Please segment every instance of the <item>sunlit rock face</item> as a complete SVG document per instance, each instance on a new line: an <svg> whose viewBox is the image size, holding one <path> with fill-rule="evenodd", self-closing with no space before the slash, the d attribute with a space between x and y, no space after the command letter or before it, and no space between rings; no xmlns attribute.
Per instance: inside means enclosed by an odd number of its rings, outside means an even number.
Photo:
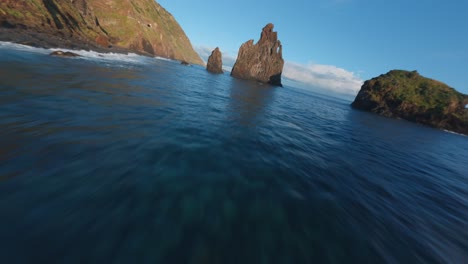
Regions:
<svg viewBox="0 0 468 264"><path fill-rule="evenodd" d="M207 70L210 72L218 74L222 74L223 73L222 66L222 55L218 47L211 53L211 54L208 59L207 66Z"/></svg>
<svg viewBox="0 0 468 264"><path fill-rule="evenodd" d="M387 117L400 118L434 127L468 135L468 109L465 107L468 102L468 95L463 94L443 83L439 81L422 76L416 71L393 70L365 82L352 104L354 108L379 114Z"/></svg>
<svg viewBox="0 0 468 264"><path fill-rule="evenodd" d="M284 62L282 55L282 46L277 36L277 32L273 32L274 25L270 23L263 28L260 39L255 45L253 40L250 40L241 45L236 62L233 67L231 74L234 77L242 79L253 80L278 86L282 86L281 81L281 75L283 70Z"/></svg>
<svg viewBox="0 0 468 264"><path fill-rule="evenodd" d="M158 56L195 64L203 65L203 61L194 50L186 34L172 15L154 0L123 0L117 1L83 0L64 1L50 0L30 0L26 1L10 0L0 0L0 41L11 41L32 46L70 48L75 49L94 50L107 52L109 48L122 49L127 52L134 52L150 56Z"/></svg>

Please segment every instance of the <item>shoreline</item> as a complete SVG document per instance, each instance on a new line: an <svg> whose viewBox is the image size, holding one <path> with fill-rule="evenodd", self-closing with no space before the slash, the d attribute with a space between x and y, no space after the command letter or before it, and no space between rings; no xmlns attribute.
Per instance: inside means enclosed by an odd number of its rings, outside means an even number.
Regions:
<svg viewBox="0 0 468 264"><path fill-rule="evenodd" d="M132 53L143 56L150 57L156 57L151 54L145 52L114 46L106 48L90 41L71 36L70 37L57 35L26 29L16 27L11 29L0 27L0 41L9 42L38 48L51 49L61 49L93 51L100 53L110 53L127 54Z"/></svg>

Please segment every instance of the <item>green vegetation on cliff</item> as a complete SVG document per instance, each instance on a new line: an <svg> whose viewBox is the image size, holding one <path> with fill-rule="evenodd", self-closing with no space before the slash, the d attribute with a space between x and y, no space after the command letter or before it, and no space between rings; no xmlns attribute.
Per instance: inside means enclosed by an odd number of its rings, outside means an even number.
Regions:
<svg viewBox="0 0 468 264"><path fill-rule="evenodd" d="M107 47L111 45L144 53L151 55L186 61L196 64L203 64L202 60L194 50L189 40L180 26L171 14L153 0L109 0L105 1L93 0L69 0L65 1L53 0L31 0L27 1L3 0L0 3L0 27L23 32L27 34L33 32L42 33L51 36L49 43L53 44L54 39L68 39L71 47L89 46L91 48L95 46Z"/></svg>
<svg viewBox="0 0 468 264"><path fill-rule="evenodd" d="M458 92L444 83L421 76L415 71L392 70L386 74L381 75L365 82L352 105L355 108L376 113L384 116L400 118L424 124L465 134L468 134L468 111L465 107L468 103L468 96Z"/></svg>
<svg viewBox="0 0 468 264"><path fill-rule="evenodd" d="M88 1L94 12L99 19L100 25L105 28L109 35L116 39L116 43L124 47L128 47L145 51L151 54L189 62L199 64L203 64L202 60L193 49L189 40L180 26L171 14L153 0L141 0L137 1L125 0L115 0L113 1Z"/></svg>

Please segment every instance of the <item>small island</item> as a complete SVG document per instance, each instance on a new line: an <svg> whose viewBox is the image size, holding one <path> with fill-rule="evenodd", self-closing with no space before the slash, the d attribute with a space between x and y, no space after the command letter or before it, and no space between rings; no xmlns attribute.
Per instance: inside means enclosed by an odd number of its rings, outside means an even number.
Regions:
<svg viewBox="0 0 468 264"><path fill-rule="evenodd" d="M421 76L417 71L393 70L385 74L379 76L370 80L366 80L351 106L354 108L375 113L388 117L399 118L418 123L463 134L468 135L468 109L465 108L468 103L468 95L463 94L441 82Z"/></svg>

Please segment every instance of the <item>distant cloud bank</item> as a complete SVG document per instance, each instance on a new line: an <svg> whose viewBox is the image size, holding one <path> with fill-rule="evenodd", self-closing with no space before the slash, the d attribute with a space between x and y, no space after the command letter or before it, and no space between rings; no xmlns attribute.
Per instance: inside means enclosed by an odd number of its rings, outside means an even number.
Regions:
<svg viewBox="0 0 468 264"><path fill-rule="evenodd" d="M283 77L299 83L306 87L317 88L325 90L330 90L337 93L356 95L363 83L362 79L354 73L332 65L308 64L307 65L286 61L283 70ZM230 71L235 62L237 55L230 55L223 52L223 70ZM197 46L195 49L206 63L210 54L215 47Z"/></svg>
<svg viewBox="0 0 468 264"><path fill-rule="evenodd" d="M356 95L363 83L363 80L354 73L332 65L310 64L306 65L290 62L285 62L283 73L283 76L290 79L319 88L331 90L335 92Z"/></svg>

